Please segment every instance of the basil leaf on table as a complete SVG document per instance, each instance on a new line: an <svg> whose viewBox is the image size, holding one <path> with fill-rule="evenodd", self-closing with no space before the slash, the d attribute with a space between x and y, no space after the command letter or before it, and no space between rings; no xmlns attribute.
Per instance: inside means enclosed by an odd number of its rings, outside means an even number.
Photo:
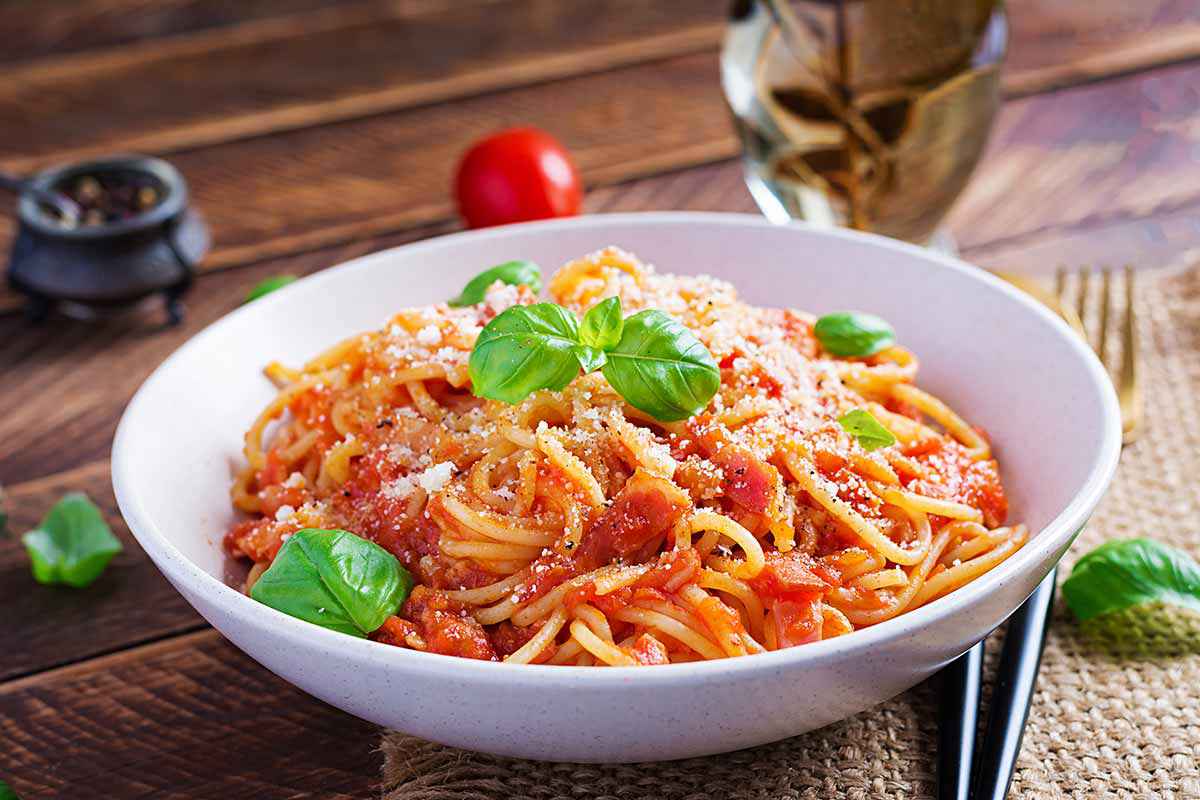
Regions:
<svg viewBox="0 0 1200 800"><path fill-rule="evenodd" d="M705 408L720 386L720 371L710 352L689 329L662 311L651 309L634 314L625 320L619 342L608 351L608 360L602 371L609 383L631 405L661 421L675 421L685 419Z"/></svg>
<svg viewBox="0 0 1200 800"><path fill-rule="evenodd" d="M542 278L539 267L533 262L525 260L513 260L493 267L481 273L468 282L459 296L448 301L450 307L462 307L477 304L484 300L488 288L497 281L514 286L525 285L530 287L535 294L542 290Z"/></svg>
<svg viewBox="0 0 1200 800"><path fill-rule="evenodd" d="M528 306L513 306L495 317L481 332L471 353L468 364L473 394L511 404L519 403L531 393L540 389L561 390L578 375L580 366L575 350L579 342L578 322L570 311L553 303L541 303Z"/></svg>
<svg viewBox="0 0 1200 800"><path fill-rule="evenodd" d="M846 357L865 357L873 355L895 344L895 333L891 326L883 319L871 314L852 312L837 312L821 316L814 326L814 334L824 349L835 356Z"/></svg>
<svg viewBox="0 0 1200 800"><path fill-rule="evenodd" d="M243 301L243 304L249 303L286 286L296 281L297 277L293 275L278 275L266 278L261 281L252 288L247 294Z"/></svg>
<svg viewBox="0 0 1200 800"><path fill-rule="evenodd" d="M363 637L380 627L387 618L398 610L412 589L413 579L395 557L378 545L345 530L302 529L288 538L270 566L253 585L250 594L252 598L282 612L317 625L354 636Z"/></svg>
<svg viewBox="0 0 1200 800"><path fill-rule="evenodd" d="M861 409L853 409L837 419L838 423L849 433L854 436L862 447L867 451L871 451L894 444L897 440L893 434L886 428L870 413Z"/></svg>
<svg viewBox="0 0 1200 800"><path fill-rule="evenodd" d="M1079 621L1084 636L1116 655L1171 656L1200 653L1200 566L1187 552L1143 538L1108 542L1085 555L1076 564L1062 588L1067 604Z"/></svg>
<svg viewBox="0 0 1200 800"><path fill-rule="evenodd" d="M1075 565L1070 576L1063 584L1063 593L1072 611L1081 621L1130 606L1159 601L1200 610L1200 565L1184 551L1143 538L1107 542L1084 556Z"/></svg>
<svg viewBox="0 0 1200 800"><path fill-rule="evenodd" d="M622 309L619 297L614 296L601 301L587 311L580 326L580 340L582 344L602 350L607 350L616 346L620 341L623 328Z"/></svg>
<svg viewBox="0 0 1200 800"><path fill-rule="evenodd" d="M22 540L30 559L34 579L43 584L63 584L78 588L86 587L99 577L113 557L124 548L112 532L99 508L82 493L69 493L52 507L37 528L24 534Z"/></svg>

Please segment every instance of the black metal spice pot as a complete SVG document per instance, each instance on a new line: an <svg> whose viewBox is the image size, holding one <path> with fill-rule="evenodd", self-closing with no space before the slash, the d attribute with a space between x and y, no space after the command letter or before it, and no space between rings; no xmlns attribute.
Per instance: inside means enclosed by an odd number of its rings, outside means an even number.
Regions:
<svg viewBox="0 0 1200 800"><path fill-rule="evenodd" d="M28 296L28 315L35 320L43 319L55 306L70 316L93 318L124 310L153 295L162 294L170 323L180 322L184 310L179 300L191 285L195 266L211 246L208 228L189 204L186 181L170 163L150 157L128 156L84 162L40 173L28 182L32 187L62 194L75 201L84 210L78 221L66 220L38 200L32 190L20 194L17 207L20 228L12 249L8 279L12 288Z"/></svg>

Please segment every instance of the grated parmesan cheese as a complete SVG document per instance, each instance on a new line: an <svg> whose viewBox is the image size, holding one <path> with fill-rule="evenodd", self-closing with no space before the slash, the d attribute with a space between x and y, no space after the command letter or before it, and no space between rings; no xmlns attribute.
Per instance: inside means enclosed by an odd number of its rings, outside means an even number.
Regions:
<svg viewBox="0 0 1200 800"><path fill-rule="evenodd" d="M408 477L401 477L382 485L380 489L380 495L389 499L402 499L408 496L415 488L413 481Z"/></svg>
<svg viewBox="0 0 1200 800"><path fill-rule="evenodd" d="M420 344L428 346L436 346L440 344L442 340L442 335L440 330L436 325L430 324L420 329L416 335L416 339Z"/></svg>
<svg viewBox="0 0 1200 800"><path fill-rule="evenodd" d="M416 478L417 483L428 493L432 494L441 490L452 477L456 466L452 462L446 461L428 468Z"/></svg>

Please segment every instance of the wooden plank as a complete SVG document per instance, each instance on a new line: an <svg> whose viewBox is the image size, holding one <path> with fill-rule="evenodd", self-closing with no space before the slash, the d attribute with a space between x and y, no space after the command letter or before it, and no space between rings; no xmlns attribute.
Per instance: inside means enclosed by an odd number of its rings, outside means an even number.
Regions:
<svg viewBox="0 0 1200 800"><path fill-rule="evenodd" d="M391 111L412 105L717 47L723 26L719 5L681 0L651 4L630 0L494 0L484 3L399 5L378 0L240 25L235 28L152 41L135 47L104 49L11 68L0 83L0 164L13 171L28 171L48 163L101 154L115 149L166 152ZM1012 8L1013 43L1005 81L1009 92L1025 93L1200 55L1200 26L1186 0L1165 0L1133 6L1110 0L1083 7L1061 0L1048 4L1025 0ZM115 13L99 0L83 5L94 13ZM118 8L135 0L111 0ZM67 108L73 124L61 124ZM88 21L86 11L74 25Z"/></svg>
<svg viewBox="0 0 1200 800"><path fill-rule="evenodd" d="M167 151L352 118L464 95L714 47L722 30L720 9L712 4L678 0L645 4L639 0L497 0L488 3L454 4L422 14L324 14L271 25L271 36L207 37L209 46L180 48L157 43L138 52L108 51L10 69L0 84L0 164L22 173L37 165L119 150ZM309 25L309 18L331 18L323 25ZM71 125L62 125L63 110L69 110Z"/></svg>
<svg viewBox="0 0 1200 800"><path fill-rule="evenodd" d="M77 469L22 484L8 491L11 537L0 537L0 607L4 607L4 623L0 630L0 680L78 660L126 646L202 627L204 623L156 570L124 525L113 498L107 462L99 461ZM49 508L67 491L84 491L99 504L125 548L96 582L84 589L41 586L32 579L27 554L16 535L33 528Z"/></svg>
<svg viewBox="0 0 1200 800"><path fill-rule="evenodd" d="M330 7L340 0L240 0L236 2L214 2L208 0L5 0L0 5L0 30L5 31L5 46L0 52L0 63L63 55L90 49L128 45L149 39L193 33L290 14L297 14ZM37 14L29 10L34 1L37 6Z"/></svg>
<svg viewBox="0 0 1200 800"><path fill-rule="evenodd" d="M561 138L570 149L589 183L613 182L641 174L732 156L737 151L714 77L717 68L714 54L702 54L575 78L334 125L305 129L178 154L172 160L189 180L196 205L206 214L214 230L215 249L203 267L214 269L387 232L452 216L450 184L457 159L473 139L505 125L530 124L545 128ZM14 232L11 218L0 218L0 248L6 248Z"/></svg>
<svg viewBox="0 0 1200 800"><path fill-rule="evenodd" d="M1083 4L1077 0L1013 0L1009 2L1010 50L1005 69L1004 88L1009 95L1025 95L1163 65L1200 56L1200 11L1193 0L1148 0L1132 3L1122 0L1091 0Z"/></svg>
<svg viewBox="0 0 1200 800"><path fill-rule="evenodd" d="M93 798L150 797L170 800L322 797L361 800L377 793L380 759L376 751L376 728L307 696L267 671L208 630L0 685L0 774L22 798L49 797Z"/></svg>
<svg viewBox="0 0 1200 800"><path fill-rule="evenodd" d="M192 182L197 202L213 224L217 246L204 268L214 269L389 232L453 215L448 187L456 158L471 139L500 125L524 122L551 128L572 150L590 184L595 185L732 156L738 149L726 124L712 55L699 54L444 104L180 154L175 159ZM1008 103L1001 112L988 156L952 219L974 248L986 241L1023 236L1048 225L1074 225L1086 214L1145 215L1158 195L1169 204L1191 196L1192 182L1178 179L1194 167L1195 105L1190 87L1200 73L1191 63ZM1013 197L1040 197L1047 192L1057 195L1054 202L1013 202ZM12 221L0 218L0 246L12 233ZM1113 191L1091 191L1096 179L1114 182Z"/></svg>
<svg viewBox="0 0 1200 800"><path fill-rule="evenodd" d="M204 266L217 269L392 231L452 215L447 187L455 159L471 138L502 124L531 123L552 129L572 147L590 183L622 180L663 169L677 168L731 156L738 148L726 124L713 56L701 54L478 97L454 105L434 106L179 154L175 159L191 179L197 201L212 221L218 246ZM0 221L0 248L6 248L14 227L7 214ZM16 300L0 291L0 309L13 309ZM1046 101L1034 113L1041 115L1053 112L1057 99ZM0 213L12 207L8 198L0 198ZM1001 121L1017 112L1005 109ZM1130 107L1145 107L1144 99Z"/></svg>
<svg viewBox="0 0 1200 800"><path fill-rule="evenodd" d="M1161 214L1193 204L1200 195L1200 160L1200 97L1195 88L1200 80L1200 63L1190 63L1009 103L1003 109L981 166L949 220L965 249L980 250L1059 232Z"/></svg>

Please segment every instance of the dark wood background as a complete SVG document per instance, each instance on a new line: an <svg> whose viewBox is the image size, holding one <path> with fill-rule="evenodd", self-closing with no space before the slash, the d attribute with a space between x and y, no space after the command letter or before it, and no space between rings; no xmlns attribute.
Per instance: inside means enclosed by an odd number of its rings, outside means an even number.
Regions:
<svg viewBox="0 0 1200 800"><path fill-rule="evenodd" d="M83 490L103 506L127 549L97 583L83 591L38 586L17 538L0 539L0 775L24 797L268 798L372 796L379 766L373 727L302 695L222 641L165 582L133 541L117 513L109 482L108 454L118 416L138 384L167 354L202 327L236 307L246 290L267 275L312 272L351 257L455 229L447 183L457 155L474 138L505 124L535 124L555 133L573 152L589 186L588 212L669 209L755 210L744 188L715 72L725 4L693 0L0 0L0 167L23 173L72 158L121 150L167 155L184 172L213 229L216 245L190 298L186 325L166 330L149 314L96 326L63 321L32 328L16 313L17 299L0 289L0 483L7 488L11 535L29 529L65 490ZM989 267L1035 270L1103 262L1165 267L1200 249L1200 4L1195 0L1009 0L1012 37L1003 83L1007 98L984 162L950 220L965 257ZM13 234L10 200L0 200L0 249L7 250Z"/></svg>

